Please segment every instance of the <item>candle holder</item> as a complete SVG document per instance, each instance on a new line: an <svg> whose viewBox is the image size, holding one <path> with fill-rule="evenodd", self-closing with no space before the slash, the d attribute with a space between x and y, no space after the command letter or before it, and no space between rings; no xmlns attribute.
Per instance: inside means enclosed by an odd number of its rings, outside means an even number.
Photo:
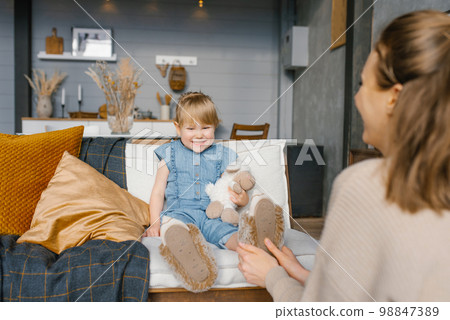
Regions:
<svg viewBox="0 0 450 320"><path fill-rule="evenodd" d="M78 100L78 111L81 112L81 107L82 101L80 100Z"/></svg>
<svg viewBox="0 0 450 320"><path fill-rule="evenodd" d="M64 112L65 104L61 104L62 114L61 118L65 118Z"/></svg>

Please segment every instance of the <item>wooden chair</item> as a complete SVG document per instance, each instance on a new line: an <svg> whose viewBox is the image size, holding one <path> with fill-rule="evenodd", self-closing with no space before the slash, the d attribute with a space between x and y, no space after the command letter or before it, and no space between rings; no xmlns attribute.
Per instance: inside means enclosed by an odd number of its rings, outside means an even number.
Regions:
<svg viewBox="0 0 450 320"><path fill-rule="evenodd" d="M230 139L235 140L250 140L267 139L269 129L270 125L269 123L265 123L264 125L248 125L238 124L234 123L233 126L231 133ZM238 129L240 131L261 132L263 132L259 134L247 135L238 135L237 133Z"/></svg>

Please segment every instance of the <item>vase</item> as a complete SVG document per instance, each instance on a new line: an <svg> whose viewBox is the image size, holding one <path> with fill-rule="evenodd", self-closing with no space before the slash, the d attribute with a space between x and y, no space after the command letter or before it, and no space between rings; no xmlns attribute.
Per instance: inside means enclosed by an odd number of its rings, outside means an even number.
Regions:
<svg viewBox="0 0 450 320"><path fill-rule="evenodd" d="M50 118L52 114L53 110L51 99L51 95L39 95L36 110L37 114L39 118Z"/></svg>
<svg viewBox="0 0 450 320"><path fill-rule="evenodd" d="M111 134L130 134L130 131L133 125L133 107L131 106L123 108L120 108L114 105L107 105L107 119L108 125L111 131Z"/></svg>
<svg viewBox="0 0 450 320"><path fill-rule="evenodd" d="M163 120L169 120L170 118L170 106L168 105L162 105L161 108L161 114L160 119Z"/></svg>

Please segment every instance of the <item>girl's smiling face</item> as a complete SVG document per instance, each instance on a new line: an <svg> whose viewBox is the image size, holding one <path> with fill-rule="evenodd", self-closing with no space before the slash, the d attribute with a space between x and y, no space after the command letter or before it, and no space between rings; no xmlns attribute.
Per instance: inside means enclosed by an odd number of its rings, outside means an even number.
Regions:
<svg viewBox="0 0 450 320"><path fill-rule="evenodd" d="M207 124L202 124L198 122L193 123L184 123L181 127L178 123L174 123L178 134L179 135L184 146L192 150L197 153L199 153L205 150L213 144L214 140L215 126Z"/></svg>

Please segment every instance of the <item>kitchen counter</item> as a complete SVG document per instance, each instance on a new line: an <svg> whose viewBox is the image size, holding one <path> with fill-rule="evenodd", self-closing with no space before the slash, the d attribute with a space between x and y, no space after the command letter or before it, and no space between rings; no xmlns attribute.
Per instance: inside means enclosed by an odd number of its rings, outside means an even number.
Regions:
<svg viewBox="0 0 450 320"><path fill-rule="evenodd" d="M106 119L92 118L40 118L22 117L22 134L31 134L59 130L81 125L85 127L84 136L111 136L111 130L110 130ZM133 126L130 131L130 135L125 135L131 137L136 135L141 136L158 136L173 137L177 135L175 127L172 120L144 119L134 119Z"/></svg>

